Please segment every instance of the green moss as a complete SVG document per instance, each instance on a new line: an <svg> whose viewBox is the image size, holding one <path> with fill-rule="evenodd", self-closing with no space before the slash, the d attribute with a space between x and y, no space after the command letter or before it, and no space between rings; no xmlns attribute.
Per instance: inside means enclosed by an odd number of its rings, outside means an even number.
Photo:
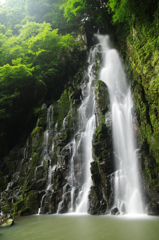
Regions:
<svg viewBox="0 0 159 240"><path fill-rule="evenodd" d="M98 125L96 129L95 136L98 140L100 140L104 138L106 133L106 128L104 123L103 123L99 125Z"/></svg>
<svg viewBox="0 0 159 240"><path fill-rule="evenodd" d="M10 214L12 211L12 205L8 203L5 205L6 206L2 208L3 213L6 214Z"/></svg>
<svg viewBox="0 0 159 240"><path fill-rule="evenodd" d="M152 28L149 33L145 27L140 28L140 33L137 25L135 34L130 35L127 41L127 45L129 50L129 59L131 66L133 72L136 77L137 83L133 88L134 92L134 99L138 114L138 120L143 142L146 140L149 146L149 152L155 159L158 164L159 162L159 148L157 143L159 139L159 77L158 79L159 72L159 68L157 67L158 61L157 56L159 53L158 49L156 47L158 37L155 33L152 39Z"/></svg>
<svg viewBox="0 0 159 240"><path fill-rule="evenodd" d="M14 204L13 205L14 210L13 215L20 215L21 210L25 207L24 204L25 204L24 201L23 196L19 201Z"/></svg>
<svg viewBox="0 0 159 240"><path fill-rule="evenodd" d="M42 123L42 120L44 119L40 118L37 120L37 124L39 127Z"/></svg>
<svg viewBox="0 0 159 240"><path fill-rule="evenodd" d="M13 219L9 219L6 221L7 222L0 226L3 227L8 227L14 224L14 220Z"/></svg>
<svg viewBox="0 0 159 240"><path fill-rule="evenodd" d="M36 128L32 131L31 135L35 138L37 135L38 134L40 136L42 132L42 130L41 132L42 128L38 126L36 126Z"/></svg>
<svg viewBox="0 0 159 240"><path fill-rule="evenodd" d="M99 80L98 80L96 84L95 92L97 105L98 107L98 111L99 121L100 123L104 123L105 125L105 113L109 111L110 106L109 95L107 87L103 81Z"/></svg>

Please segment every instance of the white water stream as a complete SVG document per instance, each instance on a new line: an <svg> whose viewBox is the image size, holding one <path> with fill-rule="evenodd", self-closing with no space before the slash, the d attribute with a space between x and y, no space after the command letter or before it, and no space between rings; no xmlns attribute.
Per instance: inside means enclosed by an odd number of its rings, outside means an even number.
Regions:
<svg viewBox="0 0 159 240"><path fill-rule="evenodd" d="M94 111L95 105L95 97L93 84L94 76L95 59L95 55L97 51L97 47L93 47L90 52L88 61L89 65L88 69L84 77L83 83L81 87L82 91L82 103L78 110L79 122L79 127L74 139L68 145L64 147L69 150L70 154L70 166L69 175L67 178L67 182L63 189L62 201L58 204L58 213L60 212L65 198L65 194L67 194L67 189L68 183L71 188L71 200L69 210L69 212L83 213L87 213L88 207L88 196L92 182L91 177L90 168L90 164L93 160L92 155L92 140L95 129L95 115ZM78 194L76 193L78 189Z"/></svg>
<svg viewBox="0 0 159 240"><path fill-rule="evenodd" d="M48 164L48 168L47 185L45 190L45 194L42 197L39 210L38 212L38 216L41 212L41 210L43 206L44 199L46 196L47 191L52 191L52 180L51 182L52 173L54 169L55 165L52 169L51 164L51 156L53 155L54 151L54 140L52 136L51 136L51 132L53 129L53 107L51 104L47 111L47 127L45 133L44 131L43 148L44 146L43 153L43 159L41 163L41 165L37 166L35 170L35 176L36 178L38 168L40 168L44 166L44 162ZM52 139L51 140L52 145L50 147L49 144L49 140L50 136ZM42 108L45 107L44 105Z"/></svg>
<svg viewBox="0 0 159 240"><path fill-rule="evenodd" d="M143 210L140 187L138 174L139 175L137 159L136 152L136 145L133 126L133 117L132 115L133 105L130 88L127 81L118 52L116 50L109 47L109 37L107 36L97 35L102 49L101 52L103 56L103 67L100 74L100 79L105 82L108 87L111 104L112 118L113 138L114 148L114 152L116 171L113 175L114 179L114 193L115 197L114 202L114 207L118 208L120 212L126 211L129 214L140 214L144 212Z"/></svg>
<svg viewBox="0 0 159 240"><path fill-rule="evenodd" d="M93 73L95 65L95 56L97 49L96 47L90 51L89 60L88 59L89 65L87 75L88 81L87 85L85 82L82 88L83 100L81 105L78 111L79 111L79 131L78 133L80 136L79 144L77 148L77 151L79 151L78 147L79 149L80 147L82 162L86 163L84 164L83 185L79 194L79 195L76 208L76 213L87 213L88 207L88 196L92 182L91 177L90 168L90 164L93 160L92 155L92 140L95 129L96 128L95 123L95 116L94 112L95 104L95 97L93 85L94 75Z"/></svg>

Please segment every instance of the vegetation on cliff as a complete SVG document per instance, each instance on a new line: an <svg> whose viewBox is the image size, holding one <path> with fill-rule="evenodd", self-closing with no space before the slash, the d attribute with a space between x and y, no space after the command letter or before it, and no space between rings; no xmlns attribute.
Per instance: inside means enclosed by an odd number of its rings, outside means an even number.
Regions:
<svg viewBox="0 0 159 240"><path fill-rule="evenodd" d="M158 180L159 166L159 102L159 57L159 30L158 26L159 22L159 4L157 0L151 1L142 1L138 2L136 1L122 0L119 2L115 0L109 0L108 3L109 11L113 14L112 21L116 28L119 48L124 58L124 62L129 66L130 79L134 96L134 100L136 107L136 111L138 126L138 136L139 140L142 144L141 149L143 150L141 168L143 173L146 191L149 197L155 199L155 200L159 198L159 184Z"/></svg>

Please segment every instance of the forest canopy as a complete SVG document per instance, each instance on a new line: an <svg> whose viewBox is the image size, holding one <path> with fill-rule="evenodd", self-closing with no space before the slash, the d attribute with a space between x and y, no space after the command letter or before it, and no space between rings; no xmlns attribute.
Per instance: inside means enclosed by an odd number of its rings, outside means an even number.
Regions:
<svg viewBox="0 0 159 240"><path fill-rule="evenodd" d="M84 44L83 38L76 40L76 33L70 35L70 32L79 30L67 25L67 20L63 15L63 11L59 9L60 5L59 1L43 0L29 1L31 0L6 0L5 4L0 5L0 93L0 143L5 146L1 150L1 156L4 156L16 143L21 136L25 138L32 127L35 121L38 112L43 101L57 101L67 82L70 76L72 76L79 67L74 67L75 61L79 61Z"/></svg>

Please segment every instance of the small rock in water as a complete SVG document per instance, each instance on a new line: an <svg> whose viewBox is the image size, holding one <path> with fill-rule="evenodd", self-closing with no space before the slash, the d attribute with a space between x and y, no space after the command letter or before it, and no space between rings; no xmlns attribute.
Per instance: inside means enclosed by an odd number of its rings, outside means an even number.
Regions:
<svg viewBox="0 0 159 240"><path fill-rule="evenodd" d="M14 224L14 220L12 219L7 219L7 220L3 225L2 223L1 227L8 227L13 225Z"/></svg>
<svg viewBox="0 0 159 240"><path fill-rule="evenodd" d="M116 207L112 209L111 210L111 215L119 215L120 213L118 208Z"/></svg>

